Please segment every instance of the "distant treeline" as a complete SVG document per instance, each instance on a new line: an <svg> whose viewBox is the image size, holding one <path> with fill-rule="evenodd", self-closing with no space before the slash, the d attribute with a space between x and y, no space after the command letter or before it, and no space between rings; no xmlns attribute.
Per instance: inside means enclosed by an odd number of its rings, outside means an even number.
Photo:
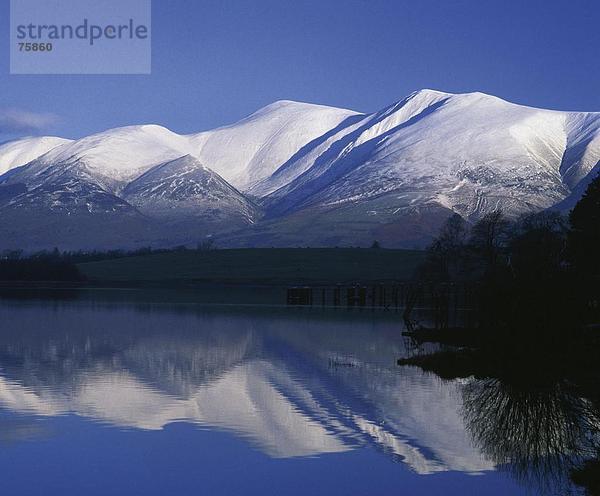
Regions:
<svg viewBox="0 0 600 496"><path fill-rule="evenodd" d="M457 285L469 285L477 295L475 307L478 325L483 328L519 332L536 330L543 334L553 330L579 329L587 325L600 323L600 174L589 186L583 197L571 212L568 218L556 212L548 211L524 217L516 221L509 221L500 210L489 213L471 227L458 215L451 217L428 249L426 259L416 275L416 285L426 283L438 289L440 302ZM440 311L446 311L447 305L440 304Z"/></svg>
<svg viewBox="0 0 600 496"><path fill-rule="evenodd" d="M3 256L0 260L0 281L53 281L64 282L68 281L72 282L84 280L82 276L75 264L53 253L40 253L27 257L17 256L14 252L9 256Z"/></svg>
<svg viewBox="0 0 600 496"><path fill-rule="evenodd" d="M91 262L162 253L169 253L187 251L205 251L215 249L211 241L199 244L195 249L179 246L171 248L157 249L146 247L134 250L122 250L118 249L103 251L96 250L90 251L61 251L56 248L50 251L45 250L33 253L26 253L22 250L6 250L0 253L0 281L81 281L85 279L77 267L77 264Z"/></svg>
<svg viewBox="0 0 600 496"><path fill-rule="evenodd" d="M196 248L190 248L183 245L169 248L160 248L144 247L133 250L116 249L110 250L93 250L61 251L57 248L51 251L45 250L28 254L21 250L6 250L0 253L0 260L58 260L75 264L82 263L121 258L141 256L162 253L169 253L187 251L204 251L216 249L212 242L205 242L198 244Z"/></svg>

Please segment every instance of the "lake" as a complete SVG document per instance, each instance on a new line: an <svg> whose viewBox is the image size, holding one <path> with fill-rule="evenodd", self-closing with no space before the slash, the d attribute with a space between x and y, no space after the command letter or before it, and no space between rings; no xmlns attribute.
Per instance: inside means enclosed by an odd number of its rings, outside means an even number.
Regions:
<svg viewBox="0 0 600 496"><path fill-rule="evenodd" d="M466 380L445 380L414 367L398 367L396 360L412 352L402 335L402 320L396 312L332 310L195 304L193 294L114 291L91 291L66 293L62 299L0 299L0 460L3 494L20 495L265 495L392 495L503 495L536 494L538 490L515 476L510 466L496 463L468 426L465 399Z"/></svg>

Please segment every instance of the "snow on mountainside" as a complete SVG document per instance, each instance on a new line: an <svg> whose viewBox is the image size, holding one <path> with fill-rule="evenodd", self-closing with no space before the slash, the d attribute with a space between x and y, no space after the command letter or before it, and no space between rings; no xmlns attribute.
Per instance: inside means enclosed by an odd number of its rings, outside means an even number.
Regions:
<svg viewBox="0 0 600 496"><path fill-rule="evenodd" d="M573 192L579 184L585 181L592 169L600 164L600 113L570 113L567 118L567 147L561 165L561 175Z"/></svg>
<svg viewBox="0 0 600 496"><path fill-rule="evenodd" d="M573 187L590 172L600 158L600 114L571 113L534 109L509 103L495 97L479 93L456 95L426 90L412 94L404 100L341 131L315 147L295 162L290 162L254 189L267 192L279 187L266 198L272 217L310 207L330 207L389 196L387 203L397 212L415 205L437 204L457 212L467 218L477 218L491 210L500 208L513 215L548 208L564 199ZM277 181L285 173L285 182Z"/></svg>
<svg viewBox="0 0 600 496"><path fill-rule="evenodd" d="M131 181L156 166L186 155L194 156L236 187L264 178L276 169L300 148L355 113L351 111L289 101L283 101L271 104L233 125L189 136L179 135L161 126L151 125L132 126L113 129L74 141L51 138L34 138L42 143L54 143L45 149L35 142L19 141L17 150L23 158L17 161L9 144L0 147L0 164L7 164L1 174L18 165L29 165L18 176L18 180L27 184L40 185L48 174L55 176L59 170L91 177L114 193L118 193ZM27 156L22 152L29 149Z"/></svg>
<svg viewBox="0 0 600 496"><path fill-rule="evenodd" d="M95 233L108 232L102 246L192 243L200 236L217 235L221 246L329 246L366 245L377 239L389 246L421 246L429 241L448 215L455 212L472 221L499 207L510 216L551 208L570 209L577 201L595 170L600 169L600 113L550 111L517 105L483 93L453 94L423 89L373 114L288 101L276 102L229 126L190 135L180 135L157 125L122 127L73 141L56 138L30 138L0 145L0 229L5 245L23 244L48 247L64 243L57 233L66 233L70 247L78 246L78 238L91 242L80 226L94 226Z"/></svg>
<svg viewBox="0 0 600 496"><path fill-rule="evenodd" d="M63 248L107 248L117 246L131 248L150 245L159 246L171 246L175 244L195 244L207 237L224 230L243 227L254 222L262 213L257 206L216 174L203 166L194 157L186 156L155 166L127 185L118 195L112 192L104 176L99 176L82 160L60 162L52 168L45 165L39 170L40 163L36 161L26 167L12 171L0 178L0 236L9 248L25 247L31 249L59 246Z"/></svg>
<svg viewBox="0 0 600 496"><path fill-rule="evenodd" d="M19 180L29 185L40 185L48 175L56 176L57 174L86 175L116 194L129 182L156 165L178 158L191 152L191 145L188 139L159 126L151 125L143 125L113 129L64 144L39 157L24 168L11 181Z"/></svg>
<svg viewBox="0 0 600 496"><path fill-rule="evenodd" d="M253 184L269 176L279 167L306 144L319 137L357 114L353 111L317 105L288 101L278 101L262 109L233 125L190 136L200 160L237 188L246 189Z"/></svg>
<svg viewBox="0 0 600 496"><path fill-rule="evenodd" d="M0 144L0 175L14 168L24 165L46 153L56 147L70 142L70 140L56 137L29 137Z"/></svg>
<svg viewBox="0 0 600 496"><path fill-rule="evenodd" d="M259 215L259 208L214 172L203 165L194 157L188 155L178 159L156 166L129 184L123 192L123 197L143 213L154 217L169 219L175 221L190 218L212 222L226 222L240 226L252 223Z"/></svg>
<svg viewBox="0 0 600 496"><path fill-rule="evenodd" d="M360 114L354 116L307 145L285 163L271 176L266 178L254 187L251 191L260 196L264 196L288 184L314 165L322 153L326 152L330 153L343 152L352 142L364 132L363 139L367 139L379 133L385 132L403 120L407 120L420 108L415 108L414 101L409 97L404 101L395 104L377 113L368 115ZM421 105L433 104L442 96L447 94L435 92L422 92L423 97Z"/></svg>

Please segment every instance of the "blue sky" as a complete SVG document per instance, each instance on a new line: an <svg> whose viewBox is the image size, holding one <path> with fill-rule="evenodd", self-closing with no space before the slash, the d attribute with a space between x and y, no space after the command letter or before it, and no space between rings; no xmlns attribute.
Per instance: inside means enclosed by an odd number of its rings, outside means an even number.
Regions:
<svg viewBox="0 0 600 496"><path fill-rule="evenodd" d="M277 99L290 99L343 107L372 112L422 87L455 92L481 91L523 104L556 109L600 111L600 1L477 0L253 0L153 0L153 70L150 76L9 76L8 43L8 0L0 0L0 30L5 47L0 52L0 140L11 128L15 134L50 133L71 138L117 126L142 123L158 123L179 132L194 132L230 123Z"/></svg>

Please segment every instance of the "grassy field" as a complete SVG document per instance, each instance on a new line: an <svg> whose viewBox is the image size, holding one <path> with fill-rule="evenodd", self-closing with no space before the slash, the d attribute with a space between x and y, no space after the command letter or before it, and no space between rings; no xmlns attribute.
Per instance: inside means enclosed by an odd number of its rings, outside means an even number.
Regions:
<svg viewBox="0 0 600 496"><path fill-rule="evenodd" d="M364 249L243 249L170 252L79 264L79 269L90 281L101 282L148 282L152 281L211 282L251 284L327 284L361 282L378 282L408 279L423 258L423 252L410 250Z"/></svg>

